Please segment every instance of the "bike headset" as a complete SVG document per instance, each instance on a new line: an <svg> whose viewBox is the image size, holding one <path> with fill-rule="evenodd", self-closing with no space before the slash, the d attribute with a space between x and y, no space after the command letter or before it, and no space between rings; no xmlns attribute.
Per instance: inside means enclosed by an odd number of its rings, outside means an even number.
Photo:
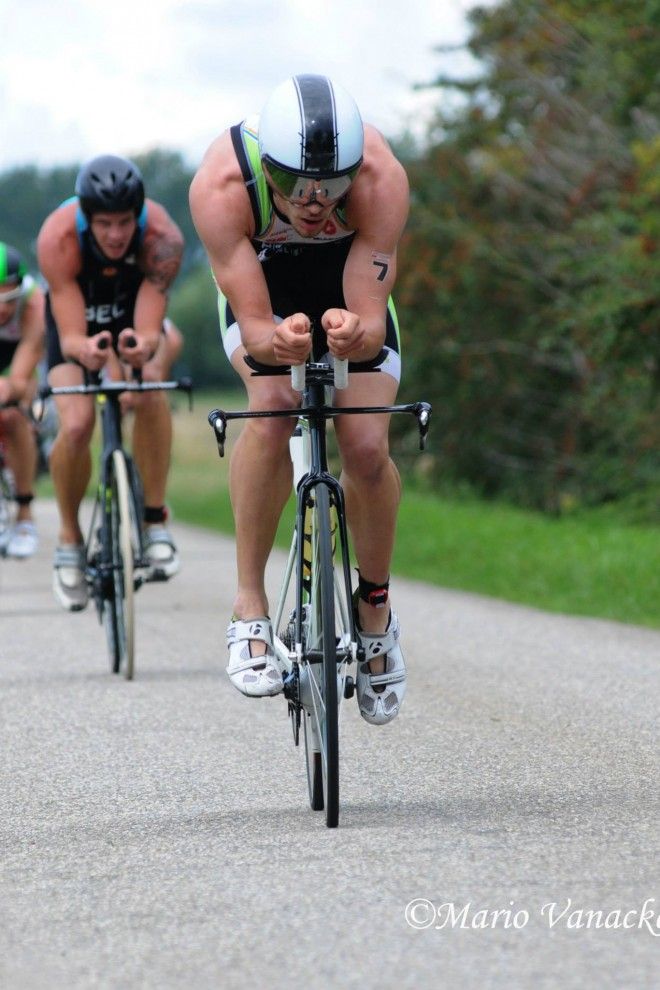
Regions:
<svg viewBox="0 0 660 990"><path fill-rule="evenodd" d="M0 290L0 303L8 303L20 298L23 292L23 279L27 273L27 269L20 253L10 245L0 241L0 284L9 283L14 287L8 290Z"/></svg>
<svg viewBox="0 0 660 990"><path fill-rule="evenodd" d="M294 76L273 90L259 117L259 150L264 174L272 189L293 205L304 206L317 202L324 207L344 199L362 164L364 139L362 119L353 98L340 86L325 76L307 74Z"/></svg>

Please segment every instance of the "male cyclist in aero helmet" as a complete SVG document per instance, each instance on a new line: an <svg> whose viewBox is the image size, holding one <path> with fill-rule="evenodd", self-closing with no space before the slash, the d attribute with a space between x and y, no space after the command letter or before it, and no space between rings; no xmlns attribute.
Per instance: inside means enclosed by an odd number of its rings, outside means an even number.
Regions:
<svg viewBox="0 0 660 990"><path fill-rule="evenodd" d="M181 345L180 334L166 322L167 292L179 269L183 243L180 231L160 204L146 199L142 177L137 167L127 159L105 154L84 164L77 177L74 197L64 202L45 220L38 238L38 261L49 286L47 301L47 334L49 381L54 387L82 383L84 371L106 370L115 379L127 374L126 366L143 369L144 380L163 380ZM62 607L75 611L84 608L89 597L84 575L83 537L77 516L91 473L89 446L94 424L94 404L91 397L59 396L56 401L61 425L51 453L50 465L60 514L60 535L54 563L54 592ZM165 526L165 490L169 465L172 426L169 404L162 391L136 396L133 449L144 485L146 546L152 572L168 578L178 571L179 561L173 542Z"/></svg>
<svg viewBox="0 0 660 990"><path fill-rule="evenodd" d="M397 323L389 295L395 280L397 247L408 214L408 186L405 172L378 131L363 122L351 96L325 76L297 75L273 91L260 116L248 118L215 139L193 181L190 196L193 219L207 251L219 291L220 322L225 351L246 386L251 408L295 407L300 401L286 377L251 378L242 357L247 353L263 364L301 364L312 351L381 367L378 374L351 374L348 388L336 393L335 402L343 406L392 404L397 392L400 367ZM335 422L348 515L360 573L357 613L361 639L372 661L361 665L356 686L362 717L374 724L386 724L397 715L404 695L406 671L399 643L399 624L388 603L389 574L401 480L388 451L388 416L339 417ZM230 481L237 540L238 590L228 631L230 681L244 695L266 696L282 691L282 677L275 661L263 575L280 514L292 486L287 444L293 425L291 419L248 419L233 452ZM262 632L255 634L253 620L258 618Z"/></svg>
<svg viewBox="0 0 660 990"><path fill-rule="evenodd" d="M27 402L32 398L31 385L36 368L43 355L45 327L44 322L44 295L28 272L19 252L8 244L0 242L0 405ZM31 510L32 490L37 468L37 451L34 432L26 416L17 408L0 409L0 433L3 437L7 462L13 473L17 507L16 520L0 551L11 557L26 558L34 554L38 545L38 537Z"/></svg>

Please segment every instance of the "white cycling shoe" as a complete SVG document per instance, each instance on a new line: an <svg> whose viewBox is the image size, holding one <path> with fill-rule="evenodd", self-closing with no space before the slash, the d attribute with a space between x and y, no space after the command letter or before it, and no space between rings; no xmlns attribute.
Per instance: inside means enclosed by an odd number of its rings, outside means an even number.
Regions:
<svg viewBox="0 0 660 990"><path fill-rule="evenodd" d="M36 526L31 520L25 520L14 524L5 548L5 552L7 556L19 559L24 559L30 557L37 551L39 541Z"/></svg>
<svg viewBox="0 0 660 990"><path fill-rule="evenodd" d="M268 697L280 693L284 686L281 672L276 662L273 643L273 633L271 621L266 616L245 621L233 618L227 629L227 640L229 651L229 663L226 669L233 686L244 695L251 697ZM266 654L258 656L251 656L250 640L260 640L266 644Z"/></svg>
<svg viewBox="0 0 660 990"><path fill-rule="evenodd" d="M155 579L166 580L178 573L180 566L180 561L176 547L170 534L166 527L161 524L150 524L145 527L143 538L145 555L149 564L149 575Z"/></svg>
<svg viewBox="0 0 660 990"><path fill-rule="evenodd" d="M361 715L369 724L382 725L391 722L398 714L406 692L406 667L399 643L400 627L396 613L391 612L387 630L381 634L369 634L358 629L358 637L365 650L365 661L358 665L356 686L358 704ZM385 655L385 670L381 673L371 673L369 666L370 661Z"/></svg>
<svg viewBox="0 0 660 990"><path fill-rule="evenodd" d="M86 561L84 545L60 545L55 550L53 578L53 588L55 596L62 607L69 611L81 611L86 607L89 597L89 592L85 572Z"/></svg>

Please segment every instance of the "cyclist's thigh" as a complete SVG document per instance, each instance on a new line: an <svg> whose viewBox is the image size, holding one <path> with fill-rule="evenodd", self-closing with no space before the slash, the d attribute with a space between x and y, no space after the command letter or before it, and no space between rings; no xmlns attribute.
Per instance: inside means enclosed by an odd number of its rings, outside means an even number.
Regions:
<svg viewBox="0 0 660 990"><path fill-rule="evenodd" d="M371 373L350 373L347 389L335 390L334 404L338 407L391 405L395 402L399 383L389 375L381 372ZM390 416L385 414L337 416L334 421L334 428L340 447L350 446L367 450L374 446L387 444Z"/></svg>
<svg viewBox="0 0 660 990"><path fill-rule="evenodd" d="M54 397L57 409L60 428L65 431L73 429L80 430L90 430L94 422L94 401L91 396L66 395ZM51 387L63 387L83 384L83 369L77 365L65 362L50 369L48 376L48 380Z"/></svg>

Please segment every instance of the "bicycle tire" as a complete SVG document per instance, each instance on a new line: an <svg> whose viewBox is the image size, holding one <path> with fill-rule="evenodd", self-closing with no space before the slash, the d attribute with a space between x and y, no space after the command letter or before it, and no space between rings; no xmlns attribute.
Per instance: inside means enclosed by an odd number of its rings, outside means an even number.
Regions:
<svg viewBox="0 0 660 990"><path fill-rule="evenodd" d="M338 732L337 651L335 620L335 588L329 492L325 485L319 483L314 490L314 502L305 511L312 513L311 582L312 591L306 640L303 649L308 655L322 653L321 661L307 659L305 664L309 685L311 705L306 706L304 720L305 750L310 804L313 810L325 810L326 826L337 827L339 812L339 755Z"/></svg>
<svg viewBox="0 0 660 990"><path fill-rule="evenodd" d="M111 580L108 585L108 593L104 601L104 614L106 633L112 669L114 673L124 672L126 679L133 679L135 658L134 579L133 547L131 537L133 523L131 513L131 500L126 461L123 451L115 450L112 455L111 470L108 485L110 495L108 508L109 516L109 562L111 569Z"/></svg>
<svg viewBox="0 0 660 990"><path fill-rule="evenodd" d="M5 548L9 538L11 527L11 520L12 516L11 509L13 497L13 491L4 466L4 463L0 462L0 556L4 554Z"/></svg>

